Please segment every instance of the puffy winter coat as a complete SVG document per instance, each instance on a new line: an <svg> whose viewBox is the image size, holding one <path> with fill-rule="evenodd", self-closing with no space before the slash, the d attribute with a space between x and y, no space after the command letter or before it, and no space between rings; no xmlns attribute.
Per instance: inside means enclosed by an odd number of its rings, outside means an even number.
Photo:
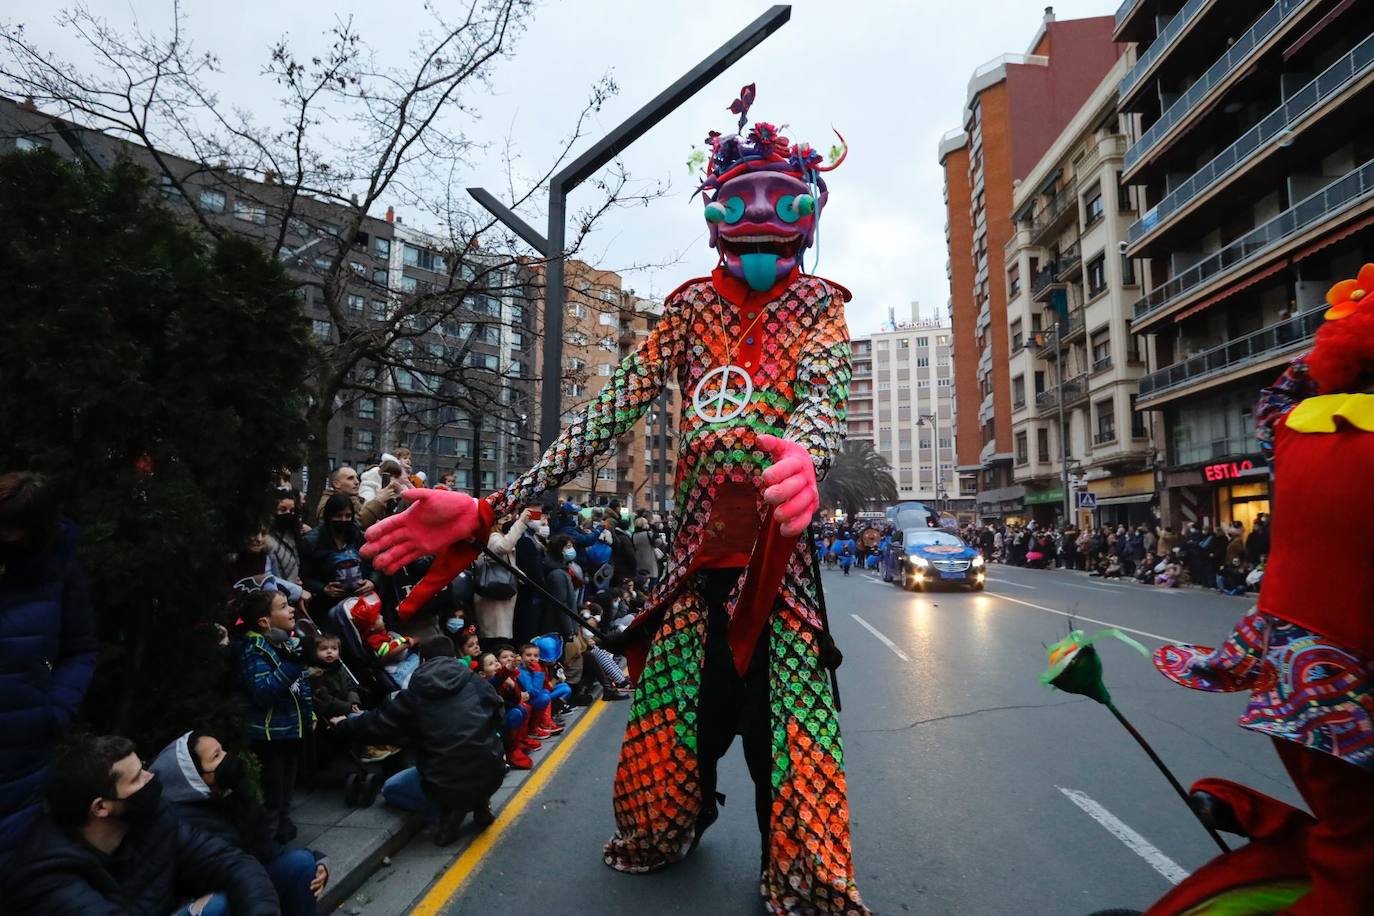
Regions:
<svg viewBox="0 0 1374 916"><path fill-rule="evenodd" d="M491 684L453 657L439 657L423 663L412 676L408 687L387 698L379 708L337 724L335 733L348 740L370 744L401 744L413 747L423 792L443 808L468 808L486 801L500 786L505 772L503 744L498 731L505 707Z"/></svg>
<svg viewBox="0 0 1374 916"><path fill-rule="evenodd" d="M280 652L262 635L250 630L239 645L239 673L246 700L245 714L250 741L298 740L303 738L313 722L312 697L309 680L300 662Z"/></svg>
<svg viewBox="0 0 1374 916"><path fill-rule="evenodd" d="M87 583L75 555L80 533L74 523L63 520L55 545L30 559L11 561L0 575L0 867L31 832L39 817L51 748L75 717L93 675L97 648Z"/></svg>
<svg viewBox="0 0 1374 916"><path fill-rule="evenodd" d="M111 916L168 914L187 900L212 892L225 892L233 916L277 916L280 912L277 894L262 865L251 856L179 820L165 801L153 821L131 831L113 855L105 855L80 839L72 837L44 818L30 843L5 872L4 913L47 916Z"/></svg>

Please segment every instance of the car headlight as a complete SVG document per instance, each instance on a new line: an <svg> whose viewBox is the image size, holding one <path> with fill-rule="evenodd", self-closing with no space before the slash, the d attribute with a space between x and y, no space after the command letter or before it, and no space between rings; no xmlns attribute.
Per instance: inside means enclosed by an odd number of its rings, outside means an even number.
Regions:
<svg viewBox="0 0 1374 916"><path fill-rule="evenodd" d="M984 566L985 562L984 558L980 555L973 558L971 566L975 568L980 568Z"/></svg>
<svg viewBox="0 0 1374 916"><path fill-rule="evenodd" d="M913 555L909 557L909 561L912 566L919 568L929 568L929 561L922 557Z"/></svg>

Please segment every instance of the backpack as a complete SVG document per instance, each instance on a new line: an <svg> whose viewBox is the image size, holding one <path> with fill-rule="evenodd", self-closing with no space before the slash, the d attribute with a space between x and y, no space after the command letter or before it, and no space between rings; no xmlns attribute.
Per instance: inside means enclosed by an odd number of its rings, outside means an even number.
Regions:
<svg viewBox="0 0 1374 916"><path fill-rule="evenodd" d="M494 562L489 557L481 556L475 564L474 590L478 596L495 600L505 600L514 597L517 591L515 575L504 567Z"/></svg>

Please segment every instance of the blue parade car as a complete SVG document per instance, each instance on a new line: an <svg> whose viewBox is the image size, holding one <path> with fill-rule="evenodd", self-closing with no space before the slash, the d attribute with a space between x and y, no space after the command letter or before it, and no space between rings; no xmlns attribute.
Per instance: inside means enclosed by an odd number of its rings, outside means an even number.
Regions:
<svg viewBox="0 0 1374 916"><path fill-rule="evenodd" d="M884 559L883 578L903 588L923 590L940 585L959 585L979 592L985 588L985 562L979 551L966 545L959 537L944 530L928 528L908 528L893 535Z"/></svg>

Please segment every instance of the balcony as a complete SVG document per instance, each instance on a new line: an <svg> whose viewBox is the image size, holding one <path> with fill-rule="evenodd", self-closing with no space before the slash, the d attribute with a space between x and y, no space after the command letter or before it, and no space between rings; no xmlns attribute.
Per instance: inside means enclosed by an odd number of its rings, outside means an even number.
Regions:
<svg viewBox="0 0 1374 916"><path fill-rule="evenodd" d="M1087 374L1081 373L1075 377L1065 380L1063 384L1063 396L1065 408L1073 407L1077 402L1084 400L1088 397Z"/></svg>
<svg viewBox="0 0 1374 916"><path fill-rule="evenodd" d="M1056 280L1062 282L1074 279L1082 274L1082 263L1081 250L1079 244L1075 244L1062 253L1054 263L1057 269Z"/></svg>
<svg viewBox="0 0 1374 916"><path fill-rule="evenodd" d="M1035 217L1031 229L1031 240L1033 244L1040 244L1044 238L1052 232L1063 228L1067 221L1066 217L1071 215L1076 218L1077 214L1077 182L1071 182L1058 190Z"/></svg>
<svg viewBox="0 0 1374 916"><path fill-rule="evenodd" d="M1103 446L1113 444L1117 441L1117 436L1114 429L1098 431L1094 436L1094 446Z"/></svg>
<svg viewBox="0 0 1374 916"><path fill-rule="evenodd" d="M1048 301L1050 291L1055 288L1064 285L1056 280L1058 272L1056 262L1051 261L1034 274L1031 285L1031 293L1033 301L1042 302Z"/></svg>
<svg viewBox="0 0 1374 916"><path fill-rule="evenodd" d="M853 363L852 372L852 378L857 379L872 378L872 363L868 361L861 362L857 361Z"/></svg>
<svg viewBox="0 0 1374 916"><path fill-rule="evenodd" d="M1299 122L1320 105L1343 91L1374 69L1374 35L1371 35L1308 84L1291 95L1287 100L1175 189L1131 226L1128 232L1128 244L1133 247L1150 234L1160 229L1172 216L1205 192L1214 188L1224 179L1234 175L1255 158L1270 149L1270 141L1292 134Z"/></svg>
<svg viewBox="0 0 1374 916"><path fill-rule="evenodd" d="M1170 465L1176 466L1209 462L1241 455L1254 454L1259 451L1252 434L1234 437L1221 438L1195 444L1176 444L1169 452Z"/></svg>
<svg viewBox="0 0 1374 916"><path fill-rule="evenodd" d="M1323 322L1324 306L1246 336L1214 347L1174 364L1142 377L1139 382L1139 403L1153 401L1173 391L1223 377L1230 374L1304 348Z"/></svg>
<svg viewBox="0 0 1374 916"><path fill-rule="evenodd" d="M1217 88L1251 64L1257 50L1300 12L1312 5L1312 0L1279 0L1253 24L1247 33L1230 46L1227 51L1142 134L1138 141L1126 151L1122 173L1128 177L1133 167L1157 146L1167 133L1191 115L1203 111L1208 98Z"/></svg>
<svg viewBox="0 0 1374 916"><path fill-rule="evenodd" d="M1057 342L1052 328L1045 331L1045 343L1037 349L1036 354L1039 359L1052 361L1058 359L1058 350L1065 346L1082 333L1085 327L1084 314L1082 309L1076 309L1069 314L1067 321L1059 322L1059 338Z"/></svg>
<svg viewBox="0 0 1374 916"><path fill-rule="evenodd" d="M1134 307L1133 332L1142 333L1142 325L1182 302L1199 289L1240 273L1265 255L1274 251L1304 230L1315 228L1374 196L1374 159L1354 170L1319 191L1155 289L1139 300Z"/></svg>
<svg viewBox="0 0 1374 916"><path fill-rule="evenodd" d="M1093 362L1091 371L1095 374L1112 368L1113 360L1109 355Z"/></svg>
<svg viewBox="0 0 1374 916"><path fill-rule="evenodd" d="M1153 70L1186 30L1197 20L1202 12L1213 4L1214 0L1189 0L1158 35L1154 42L1139 56L1134 66L1126 74L1117 88L1122 105L1126 104L1135 88L1141 84L1143 77ZM1118 17L1118 27L1121 21Z"/></svg>
<svg viewBox="0 0 1374 916"><path fill-rule="evenodd" d="M1042 392L1036 394L1035 401L1037 410L1042 413L1052 410L1058 407L1059 401L1058 388L1049 388Z"/></svg>

